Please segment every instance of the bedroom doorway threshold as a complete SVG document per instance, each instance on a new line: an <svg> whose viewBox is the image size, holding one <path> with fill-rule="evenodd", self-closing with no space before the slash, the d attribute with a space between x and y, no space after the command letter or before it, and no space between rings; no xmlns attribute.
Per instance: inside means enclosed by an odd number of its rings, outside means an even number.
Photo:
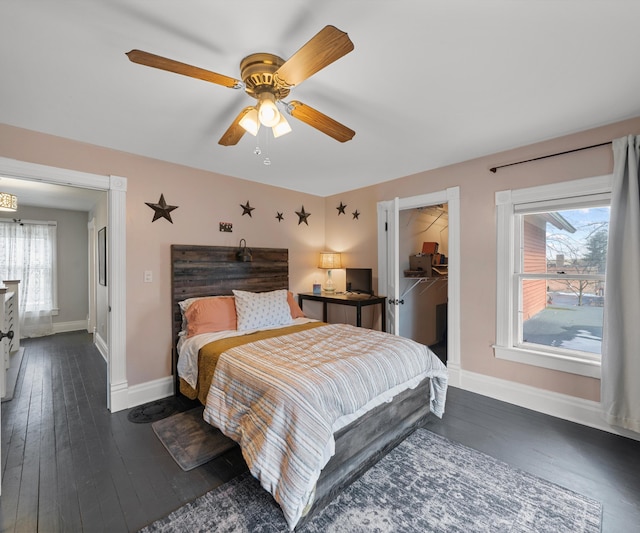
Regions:
<svg viewBox="0 0 640 533"><path fill-rule="evenodd" d="M460 380L460 188L456 186L432 193L378 202L377 206L378 220L378 284L380 293L387 296L389 308L388 317L395 318L395 324L388 323L387 331L398 331L394 328L398 325L400 299L399 292L399 246L398 215L400 210L448 204L449 221L448 266L447 327L447 367L449 371L449 385L459 386Z"/></svg>
<svg viewBox="0 0 640 533"><path fill-rule="evenodd" d="M21 180L105 191L108 195L108 200L107 269L111 280L107 287L109 304L108 323L108 339L105 339L108 347L107 368L107 389L106 406L112 413L128 408L128 385L126 373L126 209L127 178L119 176L100 175L38 164L0 157L0 175Z"/></svg>

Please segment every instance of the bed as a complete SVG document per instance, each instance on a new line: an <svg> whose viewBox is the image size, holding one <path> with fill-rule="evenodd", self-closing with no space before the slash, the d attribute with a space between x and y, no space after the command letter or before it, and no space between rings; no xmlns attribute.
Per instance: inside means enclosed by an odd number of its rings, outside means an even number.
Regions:
<svg viewBox="0 0 640 533"><path fill-rule="evenodd" d="M413 362L394 364L402 384L385 395L382 404L375 390L365 407L333 423L334 419L324 422L324 428L295 449L307 452L318 435L319 473L310 467L313 485L304 500L296 500L292 506L288 494L280 491L259 468L254 472L254 444L264 439L248 435L250 431L234 426L235 412L225 413L233 399L230 390L250 382L253 378L233 373L244 367L259 367L262 360L295 347L307 355L309 360L324 356L314 348L343 337L342 350L347 350L348 338L362 346L379 345L384 341L411 343L405 339L346 325L332 325L296 318L289 324L240 335L235 339L221 339L213 357L216 367L215 372L206 370L205 346L216 346L215 342L205 341L186 364L183 329L185 301L206 296L228 297L235 293L239 320L246 318L240 311L244 301L278 296L279 305L288 288L288 253L287 249L253 248L253 261L238 261L237 248L181 245L172 245L171 250L172 276L174 369L177 390L192 398L197 397L205 406L205 419L242 444L243 454L254 474L278 501L291 528L304 522L313 514L430 416L430 406L441 417L446 389L446 367L430 359L426 364L431 370L421 369L408 381L405 375ZM295 394L302 385L287 386L287 375L299 371L283 371L285 378L267 373L275 366L270 362L264 364L265 379L279 385L255 392L256 398L262 398L276 389L290 388ZM294 433L302 432L308 413L288 412L280 417L289 427L295 419ZM304 468L287 464L297 464L298 456L285 458L280 477L288 479L290 467L293 473L304 472ZM199 301L228 304L224 297ZM309 393L301 393L298 403L306 403ZM196 382L185 365L196 371ZM403 350L393 348L393 352L405 357ZM381 372L386 376L397 372L386 369ZM358 357L364 366L370 357ZM293 437L286 436L287 450ZM434 388L440 392L434 404ZM177 345L181 345L182 355L178 358ZM344 369L340 368L336 374L342 377ZM196 334L190 340L207 336ZM327 428L332 428L325 443ZM362 374L373 372L367 368Z"/></svg>

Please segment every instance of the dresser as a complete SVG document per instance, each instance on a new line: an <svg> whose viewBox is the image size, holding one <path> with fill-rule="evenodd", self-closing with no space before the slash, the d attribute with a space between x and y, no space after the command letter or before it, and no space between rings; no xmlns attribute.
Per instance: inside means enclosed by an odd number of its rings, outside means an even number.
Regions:
<svg viewBox="0 0 640 533"><path fill-rule="evenodd" d="M6 395L6 376L10 363L10 355L20 349L19 299L19 280L4 280L4 286L0 287L0 329L1 333L0 348L0 362L2 369L0 379L0 398Z"/></svg>

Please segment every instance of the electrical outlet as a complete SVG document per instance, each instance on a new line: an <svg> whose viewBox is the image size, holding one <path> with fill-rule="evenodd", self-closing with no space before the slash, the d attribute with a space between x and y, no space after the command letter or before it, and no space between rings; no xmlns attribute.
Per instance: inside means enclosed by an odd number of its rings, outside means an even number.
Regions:
<svg viewBox="0 0 640 533"><path fill-rule="evenodd" d="M219 231L222 232L232 232L232 223L226 222L220 222L219 225Z"/></svg>
<svg viewBox="0 0 640 533"><path fill-rule="evenodd" d="M145 270L147 271L144 271L144 275L143 278L145 283L151 283L153 278L152 273L153 272L149 270Z"/></svg>

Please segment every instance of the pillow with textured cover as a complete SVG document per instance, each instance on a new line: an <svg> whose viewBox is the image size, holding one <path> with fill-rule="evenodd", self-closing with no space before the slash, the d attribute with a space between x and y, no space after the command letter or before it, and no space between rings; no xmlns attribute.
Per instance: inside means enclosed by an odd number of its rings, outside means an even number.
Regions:
<svg viewBox="0 0 640 533"><path fill-rule="evenodd" d="M236 310L234 297L230 296L215 296L193 299L183 312L187 325L186 329L187 333L187 337L203 333L207 333L237 329Z"/></svg>
<svg viewBox="0 0 640 533"><path fill-rule="evenodd" d="M258 293L237 290L233 290L236 302L237 328L239 330L257 329L272 326L288 325L292 323L292 316L291 309L288 302L288 291L284 289L273 291Z"/></svg>

